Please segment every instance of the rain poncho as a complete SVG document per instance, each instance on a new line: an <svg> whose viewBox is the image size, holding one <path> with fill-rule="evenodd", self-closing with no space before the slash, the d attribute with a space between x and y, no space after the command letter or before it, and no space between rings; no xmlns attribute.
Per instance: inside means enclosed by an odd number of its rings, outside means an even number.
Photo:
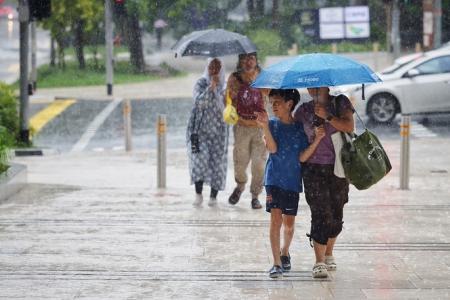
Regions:
<svg viewBox="0 0 450 300"><path fill-rule="evenodd" d="M219 82L215 90L210 90L211 77L209 76L208 67L213 59L210 58L202 76L196 83L193 94L193 106L189 120L186 136L191 184L201 181L217 190L224 190L226 181L228 138L228 125L224 123L223 118L225 83L225 76L224 65L222 61L219 76ZM192 133L197 133L199 137L199 153L192 153L190 137Z"/></svg>

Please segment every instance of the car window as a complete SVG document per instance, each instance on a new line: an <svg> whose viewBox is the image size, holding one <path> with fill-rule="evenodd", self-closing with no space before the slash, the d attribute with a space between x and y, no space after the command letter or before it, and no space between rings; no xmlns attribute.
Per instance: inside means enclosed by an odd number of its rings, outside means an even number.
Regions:
<svg viewBox="0 0 450 300"><path fill-rule="evenodd" d="M442 68L444 73L449 73L450 71L450 56L444 56L446 57L442 57Z"/></svg>
<svg viewBox="0 0 450 300"><path fill-rule="evenodd" d="M414 69L418 70L420 74L434 74L445 73L450 72L450 56L442 56L444 57L440 57L432 59L421 64Z"/></svg>

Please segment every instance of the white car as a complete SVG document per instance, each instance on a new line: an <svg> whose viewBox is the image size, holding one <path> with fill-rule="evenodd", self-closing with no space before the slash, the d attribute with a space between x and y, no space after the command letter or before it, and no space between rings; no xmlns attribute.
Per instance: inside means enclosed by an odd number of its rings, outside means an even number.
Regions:
<svg viewBox="0 0 450 300"><path fill-rule="evenodd" d="M366 100L361 100L361 87L351 90L349 95L353 102L358 113L367 115L371 121L378 123L390 123L395 117L397 113L410 114L419 114L441 112L450 112L450 50L446 49L440 49L423 53L419 55L413 55L401 61L397 61L394 65L383 71L379 75L383 82L375 84L366 85L365 90L365 96Z"/></svg>

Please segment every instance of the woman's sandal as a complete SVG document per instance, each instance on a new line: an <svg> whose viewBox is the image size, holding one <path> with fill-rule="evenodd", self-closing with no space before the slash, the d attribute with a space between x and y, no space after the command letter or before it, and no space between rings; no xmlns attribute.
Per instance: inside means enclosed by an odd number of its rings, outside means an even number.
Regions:
<svg viewBox="0 0 450 300"><path fill-rule="evenodd" d="M313 278L326 278L328 277L328 273L326 264L324 263L317 263L313 266L312 273Z"/></svg>
<svg viewBox="0 0 450 300"><path fill-rule="evenodd" d="M337 268L337 264L336 266L335 260L333 256L325 256L325 263L328 271L335 271Z"/></svg>

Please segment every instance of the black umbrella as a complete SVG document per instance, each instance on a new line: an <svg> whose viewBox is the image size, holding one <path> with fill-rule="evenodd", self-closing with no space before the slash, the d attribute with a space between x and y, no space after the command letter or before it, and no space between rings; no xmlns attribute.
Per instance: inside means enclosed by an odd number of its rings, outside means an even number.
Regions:
<svg viewBox="0 0 450 300"><path fill-rule="evenodd" d="M256 47L250 39L243 35L221 29L208 29L210 30L194 31L184 36L171 48L176 51L175 58L177 55L184 56L199 56L216 57L237 54L252 53L257 51Z"/></svg>

